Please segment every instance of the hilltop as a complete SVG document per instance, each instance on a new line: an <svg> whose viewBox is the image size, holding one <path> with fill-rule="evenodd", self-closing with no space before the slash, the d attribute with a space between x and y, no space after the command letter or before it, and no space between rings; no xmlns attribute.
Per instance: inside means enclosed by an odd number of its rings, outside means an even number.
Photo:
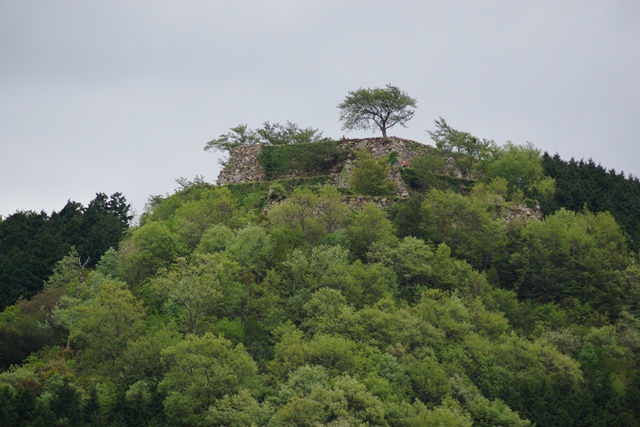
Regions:
<svg viewBox="0 0 640 427"><path fill-rule="evenodd" d="M350 171L355 161L357 151L366 150L377 158L384 156L393 156L389 178L398 184L397 196L406 197L408 193L400 173L400 167L411 166L413 157L423 155L429 150L434 148L415 141L393 137L389 138L373 138L345 139L307 144L275 146L265 146L258 144L241 147L233 151L227 165L221 171L217 180L217 184L241 183L316 176L327 176L327 182L341 188L348 188ZM282 160L277 165L278 159L287 159L286 163Z"/></svg>
<svg viewBox="0 0 640 427"><path fill-rule="evenodd" d="M250 144L234 147L216 185L184 179L175 194L153 197L139 224L124 231L108 224L126 225L125 201L118 197L91 210L72 205L55 219L17 215L0 221L1 265L20 264L1 285L8 290L29 267L18 258L34 259L47 233L36 234L31 245L11 246L5 235L30 239L21 219L85 244L60 257L45 278L25 298L8 301L0 316L0 424L5 425L55 425L368 426L576 426L637 425L640 418L640 265L637 254L640 183L588 162L564 161L526 145L497 145L459 133L434 147L401 138L321 139L302 144ZM116 248L104 249L111 229L122 234ZM103 251L89 264L87 249Z"/></svg>

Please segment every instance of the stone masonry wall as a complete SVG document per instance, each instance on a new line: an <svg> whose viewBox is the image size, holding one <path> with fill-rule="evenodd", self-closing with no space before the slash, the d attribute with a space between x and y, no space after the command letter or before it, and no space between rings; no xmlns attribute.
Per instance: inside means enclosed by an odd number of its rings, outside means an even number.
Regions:
<svg viewBox="0 0 640 427"><path fill-rule="evenodd" d="M398 184L398 191L397 196L404 198L410 196L399 173L404 161L410 167L413 157L426 154L431 147L411 140L392 137L387 139L379 138L345 139L338 141L341 148L350 153L343 164L340 172L330 175L331 182L338 187L349 187L350 171L356 161L356 152L362 149L370 151L376 158L395 152L397 156L397 163L392 166L389 178ZM251 145L243 147L238 147L232 154L226 167L221 171L217 180L218 185L262 181L266 181L266 174L259 160L262 149L261 145ZM502 215L507 222L518 220L541 220L543 216L539 207L530 208L521 205L508 208ZM342 200L354 209L362 209L371 198L359 196L344 196ZM375 198L375 202L379 207L384 208L395 203L395 201L387 198ZM279 201L270 201L265 209L265 214L273 204Z"/></svg>
<svg viewBox="0 0 640 427"><path fill-rule="evenodd" d="M261 145L257 144L255 145L246 146L236 148L230 158L225 168L220 173L217 180L218 185L224 185L230 183L239 183L261 181L266 180L266 175L264 169L260 163L259 158L262 151Z"/></svg>
<svg viewBox="0 0 640 427"><path fill-rule="evenodd" d="M339 187L347 187L351 169L356 161L355 154L357 150L364 149L369 151L377 158L395 151L398 160L396 164L392 166L389 178L398 184L398 196L407 197L408 193L401 178L399 169L406 160L407 167L411 165L411 160L414 156L425 154L429 147L414 141L392 137L387 139L379 138L345 139L338 141L341 148L351 153L343 165L341 172L330 175L333 184ZM226 167L220 173L216 183L220 185L231 183L239 183L261 181L266 180L266 174L259 160L261 145L250 145L252 146L239 147L233 152Z"/></svg>
<svg viewBox="0 0 640 427"><path fill-rule="evenodd" d="M400 174L400 169L405 161L407 166L411 166L411 161L414 156L423 155L429 150L429 146L410 140L392 137L386 139L380 138L346 139L339 141L341 147L350 152L355 152L359 150L368 150L377 158L395 152L397 156L397 160L396 164L392 165L389 178L398 185L398 191L397 196L408 198L409 194ZM332 181L335 186L340 187L349 187L350 170L358 160L354 156L350 156L345 162L341 173L332 175Z"/></svg>

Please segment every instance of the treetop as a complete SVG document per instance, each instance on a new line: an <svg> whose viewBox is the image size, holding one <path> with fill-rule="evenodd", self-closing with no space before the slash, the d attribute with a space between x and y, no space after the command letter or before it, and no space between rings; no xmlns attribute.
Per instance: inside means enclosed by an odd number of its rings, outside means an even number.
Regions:
<svg viewBox="0 0 640 427"><path fill-rule="evenodd" d="M340 119L343 123L342 130L350 130L361 129L374 131L380 129L383 137L387 137L387 130L397 124L404 126L413 116L417 101L395 86L387 84L385 88L375 88L369 89L361 88L355 91L350 91L342 103L337 106L340 110Z"/></svg>

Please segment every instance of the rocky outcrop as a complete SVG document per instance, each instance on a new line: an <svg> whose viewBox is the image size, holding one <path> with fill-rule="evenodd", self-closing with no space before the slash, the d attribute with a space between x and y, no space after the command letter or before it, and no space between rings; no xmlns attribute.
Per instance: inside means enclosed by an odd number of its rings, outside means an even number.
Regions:
<svg viewBox="0 0 640 427"><path fill-rule="evenodd" d="M504 218L507 223L515 221L543 220L543 214L539 206L530 207L523 205L519 205L515 206L507 207L506 212L503 212Z"/></svg>
<svg viewBox="0 0 640 427"><path fill-rule="evenodd" d="M384 209L391 206L395 205L399 200L395 198L379 197L352 196L351 196L342 196L342 202L346 203L351 209L358 210L362 210L368 203L372 202L376 204L378 208Z"/></svg>

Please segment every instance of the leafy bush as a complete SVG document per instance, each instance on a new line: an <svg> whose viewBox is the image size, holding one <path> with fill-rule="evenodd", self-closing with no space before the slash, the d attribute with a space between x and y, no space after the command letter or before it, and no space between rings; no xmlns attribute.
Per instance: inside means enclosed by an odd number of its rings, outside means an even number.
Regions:
<svg viewBox="0 0 640 427"><path fill-rule="evenodd" d="M422 172L413 167L400 168L400 173L403 181L408 187L414 190L423 191L429 190L431 188L436 188L442 190L450 190L466 194L473 185L475 181L468 179L460 178L453 176L442 174L433 173L428 175L423 174Z"/></svg>
<svg viewBox="0 0 640 427"><path fill-rule="evenodd" d="M398 153L394 152L390 152L388 156L388 161L390 165L393 165L397 163L398 159Z"/></svg>
<svg viewBox="0 0 640 427"><path fill-rule="evenodd" d="M397 190L397 185L389 179L390 165L389 167L388 157L382 157L377 159L368 151L363 150L358 153L358 160L351 174L350 185L358 194L373 196L384 196L394 194Z"/></svg>

